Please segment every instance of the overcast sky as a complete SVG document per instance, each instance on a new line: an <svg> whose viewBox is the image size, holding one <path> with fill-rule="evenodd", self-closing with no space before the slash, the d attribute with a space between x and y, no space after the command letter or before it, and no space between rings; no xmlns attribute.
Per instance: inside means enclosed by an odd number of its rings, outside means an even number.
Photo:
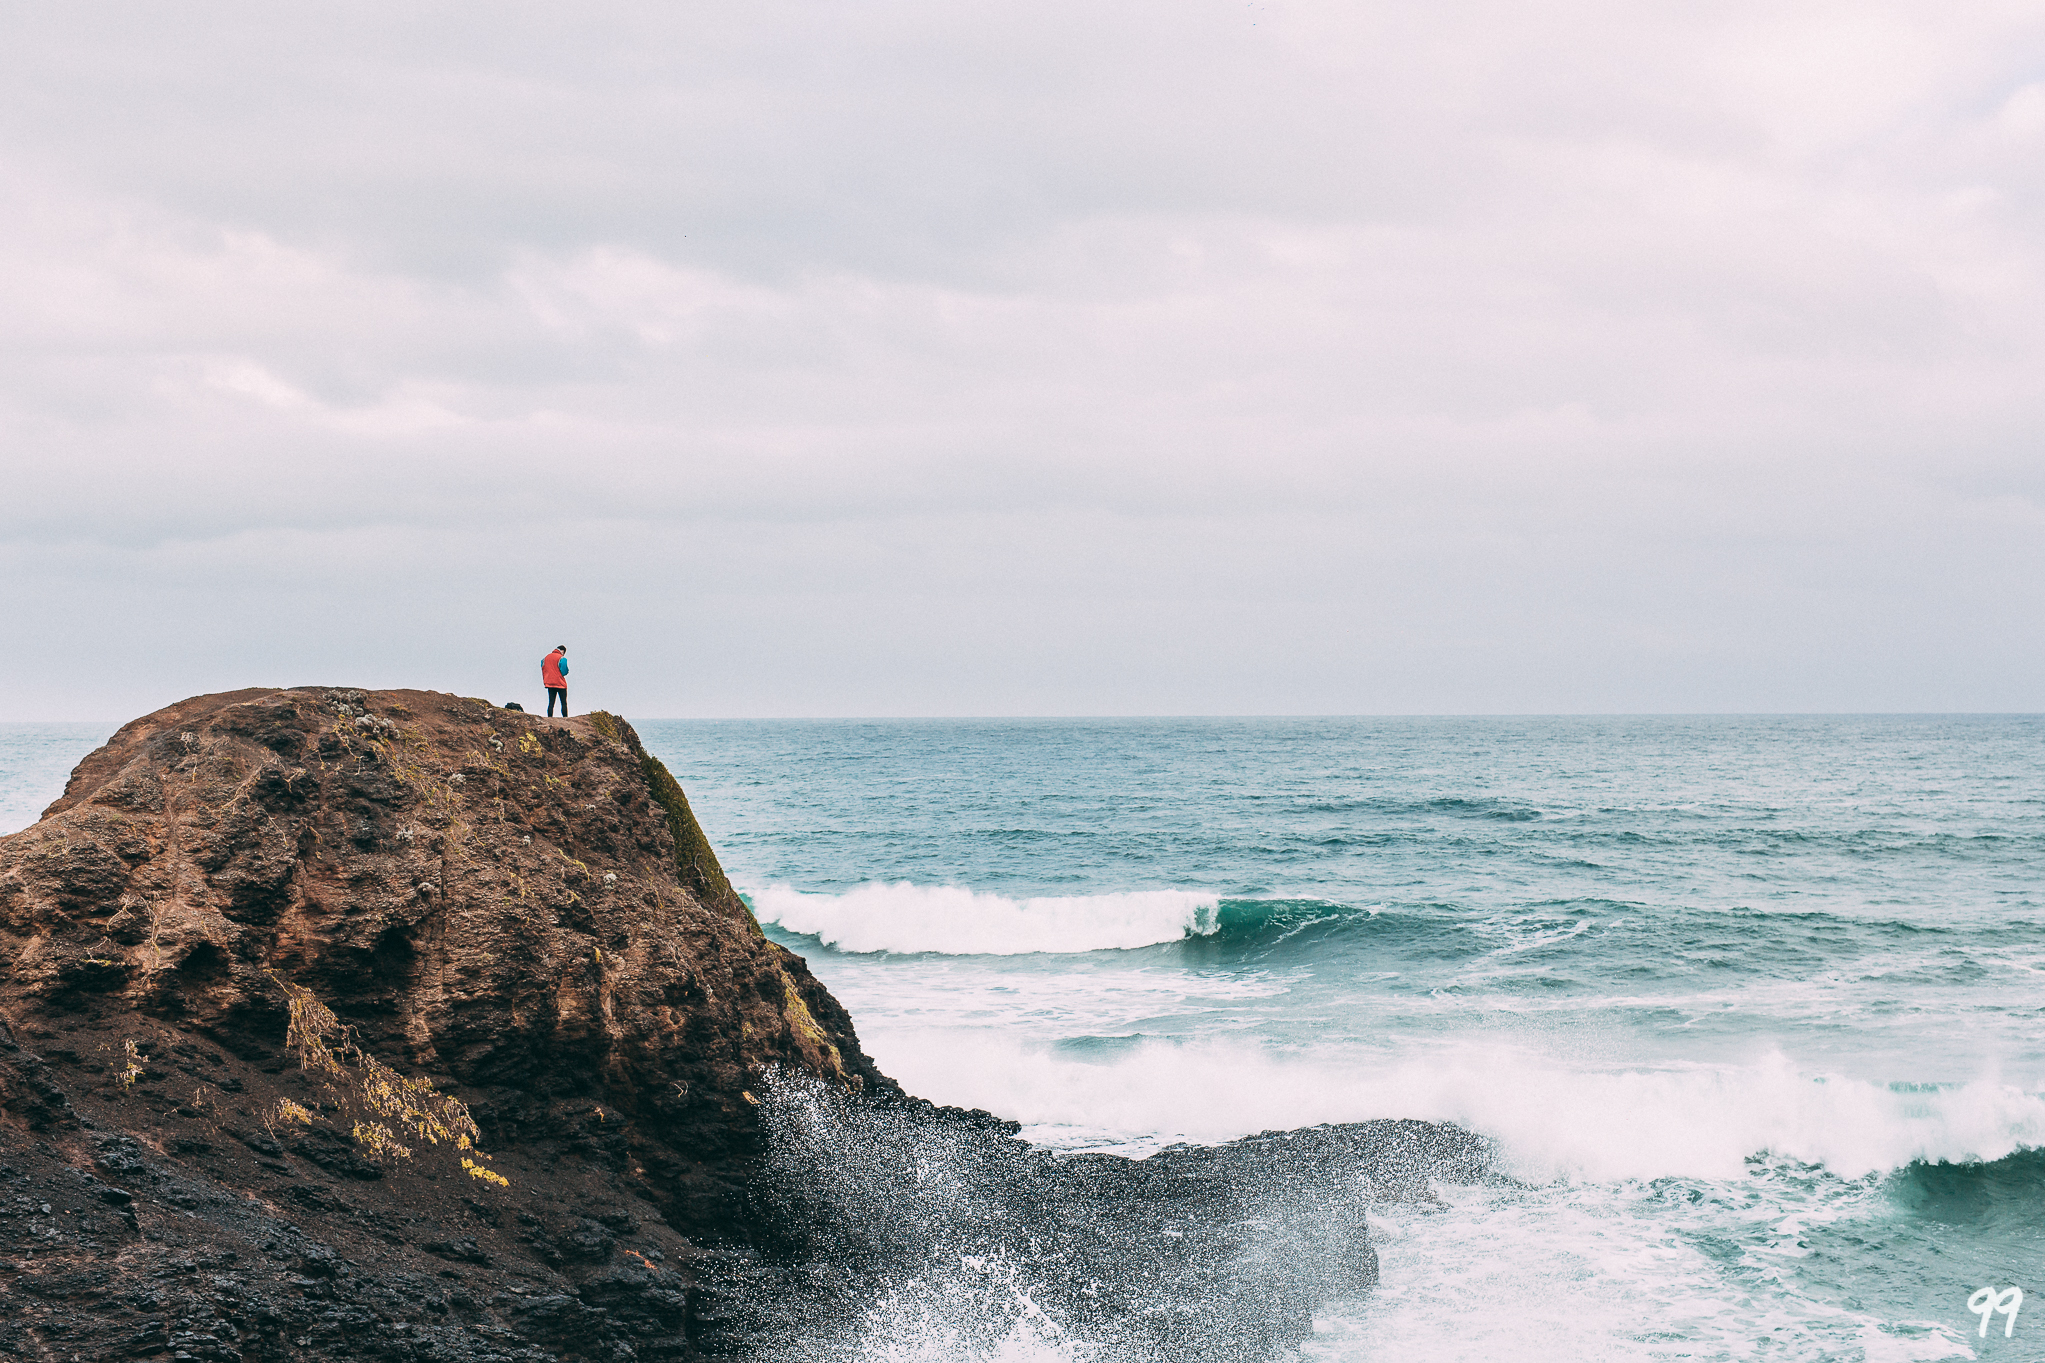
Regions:
<svg viewBox="0 0 2045 1363"><path fill-rule="evenodd" d="M10 719L123 719L192 693L259 684L414 685L537 703L539 655L568 642L576 703L640 716L2045 709L2045 9L2024 3L1117 3L161 4L8 5L0 57L0 514Z"/></svg>

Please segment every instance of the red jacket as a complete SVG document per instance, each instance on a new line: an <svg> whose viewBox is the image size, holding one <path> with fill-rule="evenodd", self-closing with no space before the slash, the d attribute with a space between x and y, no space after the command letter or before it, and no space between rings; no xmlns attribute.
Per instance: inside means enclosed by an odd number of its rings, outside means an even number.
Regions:
<svg viewBox="0 0 2045 1363"><path fill-rule="evenodd" d="M543 683L548 688L566 689L566 681L562 669L563 651L557 650L543 657L541 664Z"/></svg>

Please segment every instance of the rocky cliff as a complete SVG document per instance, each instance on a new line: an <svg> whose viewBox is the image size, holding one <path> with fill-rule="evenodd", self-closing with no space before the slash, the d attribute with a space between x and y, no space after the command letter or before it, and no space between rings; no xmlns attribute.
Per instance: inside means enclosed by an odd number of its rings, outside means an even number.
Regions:
<svg viewBox="0 0 2045 1363"><path fill-rule="evenodd" d="M862 1052L848 1017L795 955L768 941L725 877L680 788L624 721L602 714L552 721L437 692L298 688L200 696L127 725L82 764L38 825L0 841L1 1177L36 1181L14 1192L16 1243L72 1246L69 1259L17 1258L0 1269L16 1306L51 1303L40 1327L19 1318L1 1346L34 1357L113 1357L177 1344L162 1291L117 1293L143 1266L206 1263L230 1276L288 1274L343 1302L332 1266L355 1262L358 1284L416 1278L435 1310L366 1309L454 1331L456 1357L686 1354L684 1239L745 1238L744 1167L757 1154L761 1079L788 1070L847 1093L895 1091ZM385 1356L346 1334L361 1301L333 1318L268 1304L191 1357ZM318 1016L311 1064L292 1023ZM218 1304L203 1308L184 1301L186 1318L229 1320Z"/></svg>
<svg viewBox="0 0 2045 1363"><path fill-rule="evenodd" d="M1483 1151L1454 1129L1391 1121L1168 1151L1150 1160L1053 1156L1017 1141L1013 1124L908 1098L863 1054L849 1018L795 955L768 941L728 881L676 781L615 716L548 720L436 692L297 688L197 697L128 725L85 761L38 825L0 841L0 1358L435 1363L893 1356L887 1302L972 1310L962 1329L1044 1329L1076 1329L1118 1359L1247 1361L1287 1350L1310 1329L1317 1303L1366 1290L1377 1275L1363 1212L1377 1198L1431 1196L1432 1178L1479 1176Z"/></svg>

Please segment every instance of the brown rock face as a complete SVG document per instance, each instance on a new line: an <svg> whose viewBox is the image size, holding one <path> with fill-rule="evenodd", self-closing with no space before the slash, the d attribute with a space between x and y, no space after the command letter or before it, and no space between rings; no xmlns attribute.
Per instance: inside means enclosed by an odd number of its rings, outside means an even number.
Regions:
<svg viewBox="0 0 2045 1363"><path fill-rule="evenodd" d="M728 1229L734 1163L748 1155L758 1124L751 1090L770 1068L807 1073L845 1091L893 1092L859 1047L848 1017L795 955L768 941L723 874L678 785L623 721L601 713L553 721L431 691L249 690L191 699L129 724L86 760L37 826L0 840L0 1014L19 1030L142 1018L256 1060L283 1047L288 984L309 990L351 1027L362 1048L468 1099L490 1146L557 1144L626 1168L684 1233Z"/></svg>

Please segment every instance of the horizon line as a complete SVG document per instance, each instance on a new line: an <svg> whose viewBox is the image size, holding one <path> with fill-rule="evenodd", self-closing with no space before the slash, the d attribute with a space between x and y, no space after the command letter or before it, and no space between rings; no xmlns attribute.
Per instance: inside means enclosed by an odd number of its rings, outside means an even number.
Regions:
<svg viewBox="0 0 2045 1363"><path fill-rule="evenodd" d="M1005 721L1299 720L1314 719L1593 719L1666 718L2045 718L2045 711L1997 710L1615 710L1611 711L1459 711L1024 713L642 715L633 722L714 723L759 722L771 723ZM0 727L64 724L121 726L133 720L92 719L0 719ZM512 712L543 719L548 716L525 710ZM573 717L582 717L603 709L595 706Z"/></svg>

